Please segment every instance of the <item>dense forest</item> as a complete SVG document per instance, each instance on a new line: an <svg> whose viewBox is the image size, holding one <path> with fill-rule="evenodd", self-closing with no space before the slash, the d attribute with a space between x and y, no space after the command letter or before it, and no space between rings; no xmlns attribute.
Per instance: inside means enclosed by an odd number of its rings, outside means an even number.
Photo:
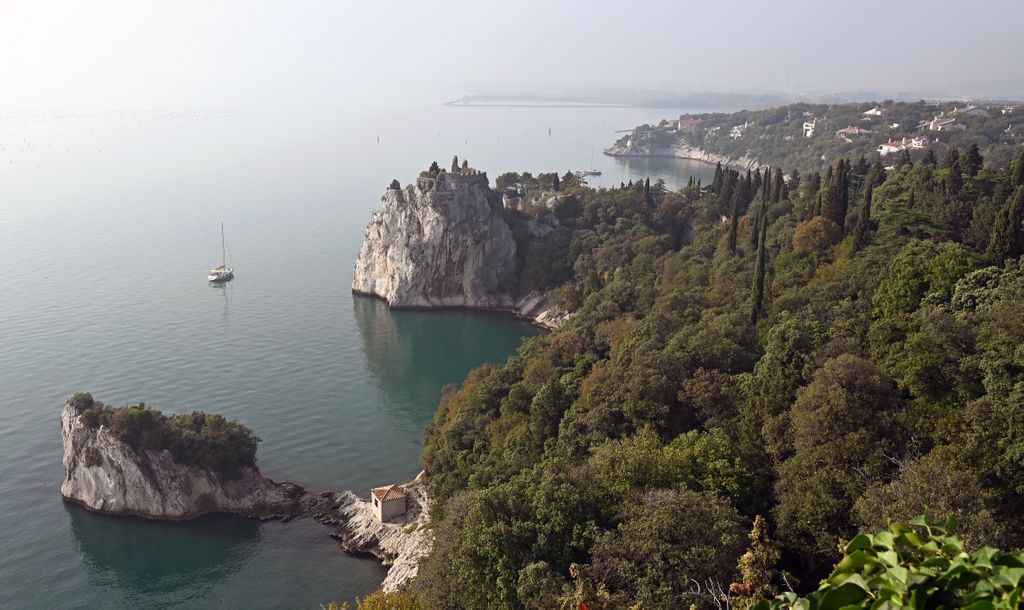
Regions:
<svg viewBox="0 0 1024 610"><path fill-rule="evenodd" d="M555 287L576 313L561 330L526 340L506 363L479 367L460 385L445 387L434 425L427 432L424 460L432 484L435 547L406 593L424 607L576 608L717 606L733 584L733 605L748 605L781 592L812 592L846 552L865 554L856 535L928 512L937 517L955 516L965 550L1019 547L1024 528L1020 494L1024 494L1024 235L1024 151L1007 166L986 163L976 144L914 159L902 154L891 171L864 159L839 158L822 173L718 170L713 184L671 191L647 182L596 190L562 180L549 203L509 214L543 216L559 227L559 237L530 243L521 265L533 283Z"/></svg>
<svg viewBox="0 0 1024 610"><path fill-rule="evenodd" d="M637 150L665 151L683 141L708 151L737 159L745 156L761 163L804 170L823 170L831 160L841 157L879 159L879 145L914 137L928 137L928 147L910 149L917 161L932 148L940 156L950 147L963 149L974 144L991 163L1001 166L1009 164L1017 147L1024 143L1024 106L998 103L974 106L964 102L896 102L887 100L882 102L835 104L798 103L761 110L683 115L677 120L665 120L657 125L643 125L621 139L620 144L631 138ZM882 158L888 166L897 156L891 154Z"/></svg>

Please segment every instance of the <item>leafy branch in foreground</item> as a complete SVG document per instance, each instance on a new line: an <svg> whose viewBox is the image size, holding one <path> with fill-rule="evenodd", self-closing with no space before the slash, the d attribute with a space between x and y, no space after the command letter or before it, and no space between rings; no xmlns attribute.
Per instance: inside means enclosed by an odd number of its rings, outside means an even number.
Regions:
<svg viewBox="0 0 1024 610"><path fill-rule="evenodd" d="M972 553L965 552L963 541L951 533L958 523L952 517L940 525L923 516L912 519L909 524L895 523L875 535L859 534L845 546L843 558L818 590L803 598L789 592L754 605L753 610L783 610L789 608L804 610L837 610L841 608L868 608L875 610L894 608L962 608L974 610L1017 609L1024 593L1024 555L1002 552L990 547L984 547Z"/></svg>

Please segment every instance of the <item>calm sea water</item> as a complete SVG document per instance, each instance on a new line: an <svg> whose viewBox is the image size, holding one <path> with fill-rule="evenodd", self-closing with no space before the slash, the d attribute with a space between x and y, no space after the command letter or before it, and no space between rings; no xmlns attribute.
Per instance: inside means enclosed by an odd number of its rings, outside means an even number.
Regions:
<svg viewBox="0 0 1024 610"><path fill-rule="evenodd" d="M693 175L710 180L710 167L671 159L617 161L599 153L616 138L614 130L661 118L664 112L623 109L449 108L434 102L347 100L337 108L0 112L0 496L0 607L317 607L328 600L346 600L375 590L386 571L375 562L345 556L318 523L302 519L281 525L217 515L178 525L96 515L61 502L58 488L63 476L58 416L63 400L80 389L114 405L140 401L169 412L205 409L239 419L260 435L259 463L266 475L320 489L357 489L411 478L418 471L423 429L432 421L442 386L460 381L475 365L505 359L534 328L510 317L463 311L421 312L390 311L377 300L350 295L351 268L367 221L392 177L408 184L433 159L446 166L455 153L494 177L505 170L565 171L593 166L604 172L597 185L650 176L677 186ZM224 221L237 279L221 289L207 285L204 272L220 260L219 222Z"/></svg>

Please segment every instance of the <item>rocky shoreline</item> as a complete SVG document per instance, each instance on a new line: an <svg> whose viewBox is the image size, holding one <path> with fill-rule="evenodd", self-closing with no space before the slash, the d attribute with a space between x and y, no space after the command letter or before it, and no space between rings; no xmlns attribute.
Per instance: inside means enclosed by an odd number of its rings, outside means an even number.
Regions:
<svg viewBox="0 0 1024 610"><path fill-rule="evenodd" d="M370 502L349 491L329 491L316 495L293 483L276 482L262 476L256 466L242 469L237 478L225 480L212 471L175 462L169 451L136 451L120 440L105 426L90 428L69 401L63 408L60 418L64 455L65 477L60 489L63 500L97 513L157 520L182 521L213 513L227 513L255 519L288 521L298 517L310 517L334 528L330 534L346 553L377 559L390 568L382 586L385 591L395 591L416 575L419 558L429 553L432 544L427 532L429 500L428 488L422 474L405 486L408 507L405 516L383 524L373 515Z"/></svg>
<svg viewBox="0 0 1024 610"><path fill-rule="evenodd" d="M393 592L417 575L419 560L430 552L433 543L428 531L430 501L426 484L422 480L422 473L416 480L404 485L407 505L405 515L383 523L374 516L370 502L349 491L337 492L323 492L311 510L311 516L319 522L336 528L330 536L338 541L345 552L356 556L373 557L389 568L388 573L381 586L384 592Z"/></svg>
<svg viewBox="0 0 1024 610"><path fill-rule="evenodd" d="M537 292L516 299L512 297L496 297L494 301L495 305L482 306L472 305L393 305L389 303L390 309L403 310L443 310L447 309L476 311L509 314L526 321L545 330L557 330L570 317L570 313L551 303L551 295ZM379 294L352 289L353 294L366 297L379 299L387 303L387 299Z"/></svg>
<svg viewBox="0 0 1024 610"><path fill-rule="evenodd" d="M681 138L671 146L652 146L641 140L635 143L631 136L627 136L605 150L604 154L615 157L663 157L685 159L700 161L711 164L721 163L723 167L728 167L743 171L756 169L765 166L757 160L746 155L738 158L733 158L726 155L711 152L693 145Z"/></svg>

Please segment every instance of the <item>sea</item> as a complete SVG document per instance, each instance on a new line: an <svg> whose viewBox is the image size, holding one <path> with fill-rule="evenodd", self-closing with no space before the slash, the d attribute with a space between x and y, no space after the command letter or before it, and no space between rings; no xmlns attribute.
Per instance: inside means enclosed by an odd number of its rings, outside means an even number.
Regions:
<svg viewBox="0 0 1024 610"><path fill-rule="evenodd" d="M98 515L62 501L59 490L63 475L59 411L72 392L87 391L108 404L144 403L168 413L206 410L240 420L259 435L258 463L265 475L319 490L351 489L364 495L373 486L409 480L419 472L424 429L432 423L442 389L483 363L504 361L537 328L512 316L471 311L391 311L382 301L350 294L351 272L368 220L392 178L408 184L433 161L447 167L455 154L493 178L506 171L601 170L591 185L608 186L649 177L677 189L693 176L709 182L714 169L701 163L671 159L615 159L600 154L625 129L677 115L679 111L626 108L450 107L441 96L364 98L354 95L335 105L103 108L0 111L0 608L315 608L365 595L377 589L386 572L379 562L345 555L324 526L305 518L279 524L216 514L180 524ZM221 222L235 279L222 287L208 285L205 272L222 261Z"/></svg>

